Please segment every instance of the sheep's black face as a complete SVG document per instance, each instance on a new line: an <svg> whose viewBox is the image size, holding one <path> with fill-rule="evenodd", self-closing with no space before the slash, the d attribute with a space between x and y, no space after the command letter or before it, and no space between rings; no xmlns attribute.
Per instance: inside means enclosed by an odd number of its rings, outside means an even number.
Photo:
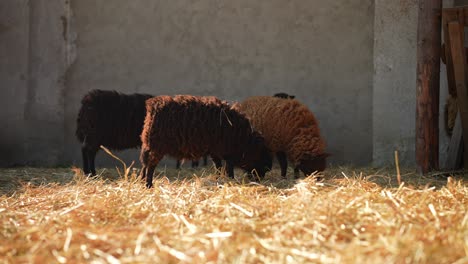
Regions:
<svg viewBox="0 0 468 264"><path fill-rule="evenodd" d="M298 167L305 175L309 175L313 173L314 172L320 172L326 169L326 158L330 155L325 153L320 155L308 158L304 158L300 160Z"/></svg>
<svg viewBox="0 0 468 264"><path fill-rule="evenodd" d="M263 146L260 146L259 155L258 153L258 158L254 165L254 168L249 171L254 171L262 178L265 176L266 172L270 171L272 168L272 156L270 151L263 143Z"/></svg>
<svg viewBox="0 0 468 264"><path fill-rule="evenodd" d="M244 154L243 161L241 167L243 169L250 174L252 172L257 174L262 178L264 177L266 172L270 171L272 167L272 155L270 150L266 146L263 137L257 133L251 141L248 146L247 150Z"/></svg>

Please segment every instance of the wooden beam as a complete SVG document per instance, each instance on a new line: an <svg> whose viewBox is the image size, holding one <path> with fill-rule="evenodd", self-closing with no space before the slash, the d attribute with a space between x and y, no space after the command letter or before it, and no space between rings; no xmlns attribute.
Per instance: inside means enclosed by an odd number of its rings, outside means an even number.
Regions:
<svg viewBox="0 0 468 264"><path fill-rule="evenodd" d="M439 166L439 129L438 125L439 113L439 95L441 36L441 22L442 0L419 0L419 12L417 38L417 83L416 128L416 156L417 168L420 173L426 173L432 170L438 170Z"/></svg>
<svg viewBox="0 0 468 264"><path fill-rule="evenodd" d="M441 51L441 55L442 61L446 64L446 68L449 94L456 99L456 86L453 71L454 71L453 67L452 56L450 50L450 40L448 32L448 23L454 21L458 21L458 12L448 11L444 8L442 19L442 24L444 39L443 50Z"/></svg>
<svg viewBox="0 0 468 264"><path fill-rule="evenodd" d="M457 20L457 17L460 16L468 17L468 6L462 6L464 7L445 8L443 10L443 15L447 20L447 22L449 22ZM466 21L463 21L463 26L468 26L468 20L464 20Z"/></svg>
<svg viewBox="0 0 468 264"><path fill-rule="evenodd" d="M465 168L468 164L468 102L467 79L467 64L465 60L464 37L464 30L463 23L458 22L454 21L455 22L449 22L448 27L451 49L456 87L457 91L457 103L461 119L462 131L464 146L464 150L463 160Z"/></svg>
<svg viewBox="0 0 468 264"><path fill-rule="evenodd" d="M462 128L460 115L461 114L457 113L456 119L449 145L447 159L445 165L445 169L451 171L455 170L460 169L462 163L463 147Z"/></svg>

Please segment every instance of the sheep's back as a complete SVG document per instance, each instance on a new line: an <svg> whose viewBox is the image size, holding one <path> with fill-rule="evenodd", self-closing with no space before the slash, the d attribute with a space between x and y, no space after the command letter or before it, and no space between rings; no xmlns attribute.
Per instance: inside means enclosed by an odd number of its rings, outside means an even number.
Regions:
<svg viewBox="0 0 468 264"><path fill-rule="evenodd" d="M281 151L286 152L291 159L298 159L301 154L308 153L324 152L325 144L321 137L317 121L312 113L307 107L296 100L289 100L266 96L255 96L248 98L241 103L241 111L247 115L255 129L259 130L263 135L268 146L273 152L277 152Z"/></svg>
<svg viewBox="0 0 468 264"><path fill-rule="evenodd" d="M177 158L188 158L187 154L192 158L199 158L207 153L222 157L228 152L234 155L239 155L252 133L248 119L233 107L215 97L202 97L186 95L180 95L175 97L165 96L160 96L152 98L147 101L147 114L145 122L145 127L142 134L143 146Z"/></svg>

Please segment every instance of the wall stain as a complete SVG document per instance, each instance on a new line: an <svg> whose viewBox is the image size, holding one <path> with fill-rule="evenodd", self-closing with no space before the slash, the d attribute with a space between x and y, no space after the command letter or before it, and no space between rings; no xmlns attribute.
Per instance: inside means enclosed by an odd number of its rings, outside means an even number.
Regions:
<svg viewBox="0 0 468 264"><path fill-rule="evenodd" d="M60 15L60 18L62 22L62 35L64 40L67 41L68 22L67 18L66 17L62 15L61 17Z"/></svg>

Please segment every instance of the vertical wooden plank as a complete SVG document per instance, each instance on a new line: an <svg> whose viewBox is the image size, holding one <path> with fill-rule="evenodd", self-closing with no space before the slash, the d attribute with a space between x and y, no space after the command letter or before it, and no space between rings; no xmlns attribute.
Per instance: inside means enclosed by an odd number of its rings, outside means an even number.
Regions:
<svg viewBox="0 0 468 264"><path fill-rule="evenodd" d="M460 113L457 113L455 123L449 145L447 159L445 165L445 170L454 170L459 169L462 162L463 148L462 126L461 123Z"/></svg>
<svg viewBox="0 0 468 264"><path fill-rule="evenodd" d="M458 7L459 10L461 8L462 9L461 13L462 12L464 17L468 17L468 7L466 6L464 7ZM468 27L468 21L466 20L465 20L463 25L466 27L467 25Z"/></svg>
<svg viewBox="0 0 468 264"><path fill-rule="evenodd" d="M419 7L418 29L417 44L417 95L416 118L416 160L419 173L426 173L432 170L437 170L439 166L439 129L438 125L439 109L439 91L440 69L441 31L441 22L442 0L419 0Z"/></svg>
<svg viewBox="0 0 468 264"><path fill-rule="evenodd" d="M459 112L461 119L462 128L463 132L463 137L464 153L463 158L464 166L468 165L468 104L467 77L464 43L464 29L459 22L450 22L448 26L454 70L454 74L456 83L457 93L457 103L459 108Z"/></svg>
<svg viewBox="0 0 468 264"><path fill-rule="evenodd" d="M456 86L453 71L453 67L452 56L450 52L450 40L448 32L448 23L452 21L458 21L458 13L454 10L443 10L442 22L444 45L443 44L444 50L440 51L443 52L445 56L443 56L445 59L444 63L446 64L446 68L449 94L453 97L456 98Z"/></svg>

